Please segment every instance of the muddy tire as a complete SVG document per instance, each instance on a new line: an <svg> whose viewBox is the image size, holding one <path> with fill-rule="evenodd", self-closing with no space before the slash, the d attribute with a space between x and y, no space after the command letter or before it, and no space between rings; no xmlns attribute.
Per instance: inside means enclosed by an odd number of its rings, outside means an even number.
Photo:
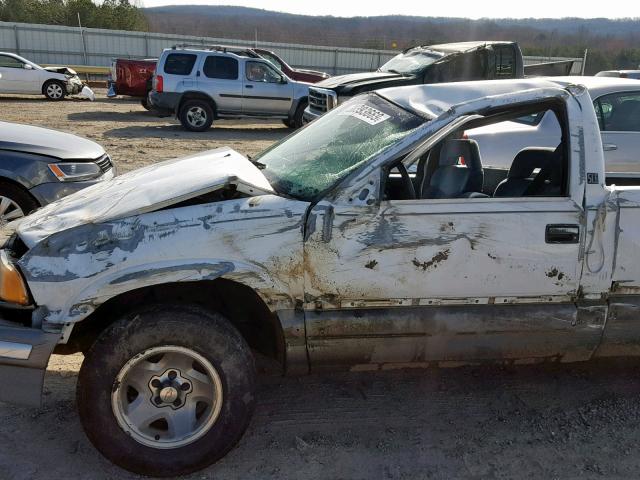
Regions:
<svg viewBox="0 0 640 480"><path fill-rule="evenodd" d="M211 126L213 122L213 118L214 114L211 105L205 101L196 99L194 100L187 100L181 107L179 113L179 119L182 125L186 130L198 132L202 132L208 130Z"/></svg>
<svg viewBox="0 0 640 480"><path fill-rule="evenodd" d="M0 226L27 215L39 207L38 202L24 189L11 183L0 181Z"/></svg>
<svg viewBox="0 0 640 480"><path fill-rule="evenodd" d="M66 86L62 82L55 80L48 80L43 86L42 92L48 100L53 101L60 101L64 99L66 95Z"/></svg>
<svg viewBox="0 0 640 480"><path fill-rule="evenodd" d="M77 401L81 423L90 441L106 458L123 468L139 474L155 476L172 476L188 474L214 463L235 446L248 426L254 407L255 368L251 351L237 330L223 316L199 308L186 306L159 305L140 310L118 321L101 334L86 355L78 378Z"/></svg>

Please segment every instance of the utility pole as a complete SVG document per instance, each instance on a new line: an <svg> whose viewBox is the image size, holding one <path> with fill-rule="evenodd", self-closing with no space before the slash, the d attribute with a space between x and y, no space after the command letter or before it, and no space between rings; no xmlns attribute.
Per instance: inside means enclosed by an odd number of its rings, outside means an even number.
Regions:
<svg viewBox="0 0 640 480"><path fill-rule="evenodd" d="M581 77L585 75L586 63L587 59L588 49L585 49L583 57L581 73Z"/></svg>
<svg viewBox="0 0 640 480"><path fill-rule="evenodd" d="M258 46L258 30L256 27L254 30L255 35L254 48L257 48Z"/></svg>

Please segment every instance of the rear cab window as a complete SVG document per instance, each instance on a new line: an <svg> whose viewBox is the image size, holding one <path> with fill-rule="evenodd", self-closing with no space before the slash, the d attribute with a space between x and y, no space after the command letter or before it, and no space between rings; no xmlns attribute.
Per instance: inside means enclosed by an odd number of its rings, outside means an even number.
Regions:
<svg viewBox="0 0 640 480"><path fill-rule="evenodd" d="M204 63L203 72L206 77L215 79L238 80L238 61L233 58L213 55L207 57Z"/></svg>
<svg viewBox="0 0 640 480"><path fill-rule="evenodd" d="M197 55L193 54L175 53L171 53L166 58L164 66L164 73L172 75L181 75L185 76L191 74L197 58Z"/></svg>

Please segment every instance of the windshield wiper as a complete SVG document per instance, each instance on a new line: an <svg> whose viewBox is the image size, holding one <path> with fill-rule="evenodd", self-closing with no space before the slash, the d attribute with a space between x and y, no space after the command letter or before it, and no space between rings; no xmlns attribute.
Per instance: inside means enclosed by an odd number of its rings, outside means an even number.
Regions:
<svg viewBox="0 0 640 480"><path fill-rule="evenodd" d="M261 170L265 169L266 167L266 165L256 160L252 160L251 157L248 157L249 161L255 166Z"/></svg>

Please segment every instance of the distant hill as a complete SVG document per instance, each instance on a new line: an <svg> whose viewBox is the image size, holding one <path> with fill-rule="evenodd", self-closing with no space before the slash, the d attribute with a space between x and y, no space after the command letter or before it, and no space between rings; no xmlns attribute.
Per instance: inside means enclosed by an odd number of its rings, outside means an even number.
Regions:
<svg viewBox="0 0 640 480"><path fill-rule="evenodd" d="M251 40L257 35L259 41L264 41L382 49L402 49L415 45L471 40L517 40L527 55L564 56L582 56L585 47L595 52L589 65L594 69L603 69L618 66L622 68L637 68L640 61L640 18L611 20L602 18L588 19L571 18L555 19L486 19L473 20L458 18L400 16L358 17L306 16L245 7L202 5L176 5L144 9L151 31Z"/></svg>

